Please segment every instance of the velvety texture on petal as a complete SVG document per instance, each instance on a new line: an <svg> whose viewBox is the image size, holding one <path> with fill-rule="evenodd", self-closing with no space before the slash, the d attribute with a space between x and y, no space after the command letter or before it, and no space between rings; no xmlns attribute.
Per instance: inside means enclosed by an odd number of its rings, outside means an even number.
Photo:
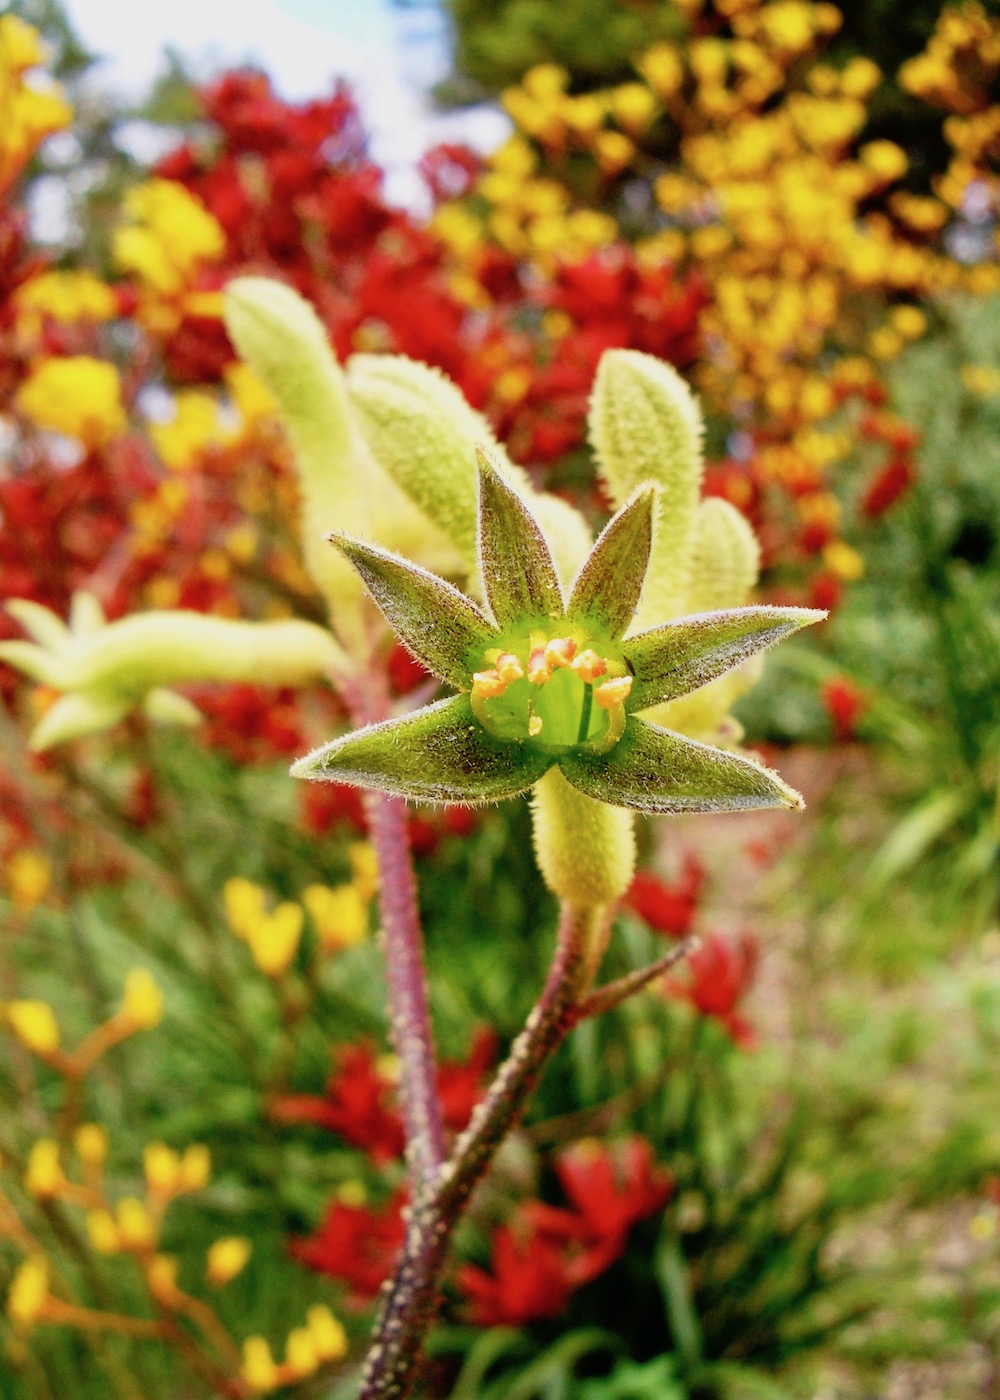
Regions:
<svg viewBox="0 0 1000 1400"><path fill-rule="evenodd" d="M454 586L405 559L367 543L332 533L328 538L353 563L385 617L415 657L432 672L460 690L468 688L476 656L496 636L494 628L477 606Z"/></svg>
<svg viewBox="0 0 1000 1400"><path fill-rule="evenodd" d="M574 582L567 610L567 617L588 622L602 629L613 639L620 637L631 622L638 604L650 555L656 487L648 485L639 489L603 530Z"/></svg>
<svg viewBox="0 0 1000 1400"><path fill-rule="evenodd" d="M537 522L518 496L499 475L481 449L476 449L480 478L480 552L485 595L500 628L518 625L531 617L560 617L564 610L564 603L557 573L548 545Z"/></svg>
<svg viewBox="0 0 1000 1400"><path fill-rule="evenodd" d="M827 614L814 609L755 606L700 614L670 622L626 640L623 652L635 678L627 709L636 711L689 693L779 641L800 628L822 620Z"/></svg>
<svg viewBox="0 0 1000 1400"><path fill-rule="evenodd" d="M802 808L801 796L782 782L778 776L749 759L683 737L633 716L629 718L622 739L608 754L597 757L574 752L559 758L559 766L567 780L585 794L598 800L651 813L667 814L716 812L778 807Z"/></svg>
<svg viewBox="0 0 1000 1400"><path fill-rule="evenodd" d="M552 766L552 757L524 744L500 742L489 736L473 715L468 698L462 694L421 709L409 715L363 728L321 747L296 762L291 770L292 777L340 782L422 801L479 804L493 802L525 792Z"/></svg>

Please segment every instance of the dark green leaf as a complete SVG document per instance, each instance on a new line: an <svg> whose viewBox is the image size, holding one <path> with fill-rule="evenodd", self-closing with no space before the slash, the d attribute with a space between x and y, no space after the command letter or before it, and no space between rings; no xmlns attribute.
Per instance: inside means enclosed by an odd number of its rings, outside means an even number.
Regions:
<svg viewBox="0 0 1000 1400"><path fill-rule="evenodd" d="M612 640L621 637L631 621L638 603L649 559L652 537L655 486L648 485L639 489L605 527L575 580L567 609L567 617L588 622L605 631Z"/></svg>
<svg viewBox="0 0 1000 1400"><path fill-rule="evenodd" d="M333 533L327 538L343 552L361 575L370 592L391 625L415 657L433 673L460 689L469 689L472 671L483 649L495 638L495 630L480 609L455 587L404 558L367 543Z"/></svg>
<svg viewBox="0 0 1000 1400"><path fill-rule="evenodd" d="M492 740L473 715L468 697L460 694L403 717L362 728L316 750L293 764L292 777L340 782L422 801L462 803L472 805L496 801L525 792L551 767L552 758L524 744Z"/></svg>
<svg viewBox="0 0 1000 1400"><path fill-rule="evenodd" d="M486 598L501 629L514 626L529 618L561 617L564 605L557 573L544 535L527 507L499 475L481 449L476 448L480 475L479 497L481 562Z"/></svg>
<svg viewBox="0 0 1000 1400"><path fill-rule="evenodd" d="M824 620L825 612L810 609L756 606L705 613L669 622L628 639L622 649L636 679L626 707L634 712L691 692L802 627Z"/></svg>
<svg viewBox="0 0 1000 1400"><path fill-rule="evenodd" d="M608 803L652 813L731 811L768 807L802 808L802 798L776 775L751 760L684 737L633 716L628 719L621 741L603 757L574 753L560 757L559 765L568 781L589 796Z"/></svg>

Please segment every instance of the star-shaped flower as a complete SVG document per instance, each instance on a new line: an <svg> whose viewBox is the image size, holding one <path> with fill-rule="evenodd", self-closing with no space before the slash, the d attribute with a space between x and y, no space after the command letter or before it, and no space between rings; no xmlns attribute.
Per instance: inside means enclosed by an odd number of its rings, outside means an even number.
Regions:
<svg viewBox="0 0 1000 1400"><path fill-rule="evenodd" d="M652 814L802 806L800 796L754 760L683 737L640 718L640 711L686 694L825 614L809 609L756 606L699 614L627 637L650 558L656 486L642 486L605 527L565 598L547 542L532 514L484 456L479 453L479 546L487 611L450 584L396 554L336 533L329 537L359 572L381 610L417 660L461 693L395 719L367 726L317 749L293 765L292 776L346 783L423 801L480 805L524 793L555 764L573 787L599 801Z"/></svg>

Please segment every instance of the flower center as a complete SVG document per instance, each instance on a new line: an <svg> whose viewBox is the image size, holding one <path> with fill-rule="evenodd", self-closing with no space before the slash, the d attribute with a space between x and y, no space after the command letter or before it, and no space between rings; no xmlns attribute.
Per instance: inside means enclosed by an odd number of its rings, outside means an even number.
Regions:
<svg viewBox="0 0 1000 1400"><path fill-rule="evenodd" d="M533 747L555 752L576 748L603 754L618 742L625 727L625 703L633 683L622 658L594 639L583 635L550 636L536 629L507 639L484 654L481 668L474 673L471 694L472 709L485 729L497 739L529 742Z"/></svg>

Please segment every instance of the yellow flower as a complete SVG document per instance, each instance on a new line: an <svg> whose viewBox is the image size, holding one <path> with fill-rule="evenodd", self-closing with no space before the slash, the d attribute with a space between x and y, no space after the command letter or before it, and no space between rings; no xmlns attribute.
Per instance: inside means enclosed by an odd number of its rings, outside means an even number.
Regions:
<svg viewBox="0 0 1000 1400"><path fill-rule="evenodd" d="M180 1161L178 1184L178 1189L185 1192L200 1190L208 1183L211 1173L211 1156L208 1148L202 1144L191 1144L186 1149Z"/></svg>
<svg viewBox="0 0 1000 1400"><path fill-rule="evenodd" d="M153 1247L156 1240L156 1230L153 1221L145 1204L136 1197L125 1197L117 1205L117 1224L118 1238L123 1248L143 1252Z"/></svg>
<svg viewBox="0 0 1000 1400"><path fill-rule="evenodd" d="M168 1197L176 1191L179 1179L180 1165L179 1155L171 1148L160 1142L154 1142L146 1145L143 1152L144 1172L149 1190L152 1194L163 1197Z"/></svg>
<svg viewBox="0 0 1000 1400"><path fill-rule="evenodd" d="M312 1374L316 1370L320 1360L313 1336L307 1327L294 1328L289 1335L286 1345L286 1368L293 1379L300 1379Z"/></svg>
<svg viewBox="0 0 1000 1400"><path fill-rule="evenodd" d="M94 1167L100 1166L107 1157L109 1145L107 1131L98 1124L84 1123L76 1131L74 1142L78 1157L84 1165Z"/></svg>
<svg viewBox="0 0 1000 1400"><path fill-rule="evenodd" d="M12 904L23 909L32 909L46 896L51 880L51 869L48 861L39 851L23 848L14 853L7 865L7 880Z"/></svg>
<svg viewBox="0 0 1000 1400"><path fill-rule="evenodd" d="M241 1372L243 1380L254 1390L262 1393L275 1388L279 1381L278 1370L273 1359L269 1344L265 1338L255 1335L246 1338L243 1344L243 1363Z"/></svg>
<svg viewBox="0 0 1000 1400"><path fill-rule="evenodd" d="M677 93L683 81L684 71L682 60L677 47L669 42L663 41L652 46L637 62L637 68L657 95L664 99L668 99Z"/></svg>
<svg viewBox="0 0 1000 1400"><path fill-rule="evenodd" d="M164 465L175 471L189 471L207 451L222 449L233 437L233 433L222 421L217 401L207 392L187 389L174 397L174 416L171 422L152 424L149 429L149 435Z"/></svg>
<svg viewBox="0 0 1000 1400"><path fill-rule="evenodd" d="M150 973L145 969L134 969L127 974L122 1005L122 1014L139 1029L149 1029L155 1027L162 1020L163 1006L163 995Z"/></svg>
<svg viewBox="0 0 1000 1400"><path fill-rule="evenodd" d="M265 974L273 978L281 977L288 970L298 949L305 913L300 905L290 902L281 902L272 913L264 916L248 936L251 953L256 964Z"/></svg>
<svg viewBox="0 0 1000 1400"><path fill-rule="evenodd" d="M823 554L824 561L829 569L837 576L847 582L853 582L862 577L865 571L864 560L858 552L844 541L838 539L830 542L824 547Z"/></svg>
<svg viewBox="0 0 1000 1400"><path fill-rule="evenodd" d="M10 1287L7 1300L7 1314L15 1325L25 1328L30 1326L39 1319L43 1312L48 1296L48 1266L44 1256L32 1255L23 1261L15 1274Z"/></svg>
<svg viewBox="0 0 1000 1400"><path fill-rule="evenodd" d="M240 1273L248 1261L252 1251L251 1241L242 1237L226 1237L214 1241L208 1252L206 1272L207 1281L216 1286L223 1286Z"/></svg>
<svg viewBox="0 0 1000 1400"><path fill-rule="evenodd" d="M87 271L48 271L28 280L15 291L12 300L19 328L35 335L40 331L43 318L47 317L60 323L69 324L81 321L103 322L114 318L117 308L117 300L111 288Z"/></svg>
<svg viewBox="0 0 1000 1400"><path fill-rule="evenodd" d="M180 291L202 264L217 260L225 252L225 235L219 223L196 196L176 182L155 177L129 191L122 206L127 225L116 231L114 242L115 259L123 269L134 273L153 290L169 296Z"/></svg>
<svg viewBox="0 0 1000 1400"><path fill-rule="evenodd" d="M25 1187L29 1194L40 1199L48 1199L56 1196L65 1184L66 1179L61 1167L58 1144L52 1139L39 1139L32 1146L29 1152L25 1177Z"/></svg>
<svg viewBox="0 0 1000 1400"><path fill-rule="evenodd" d="M146 1269L146 1277L150 1292L158 1302L169 1304L178 1294L177 1282L179 1268L177 1259L172 1256L157 1254L149 1263Z"/></svg>
<svg viewBox="0 0 1000 1400"><path fill-rule="evenodd" d="M17 1038L32 1052L41 1056L49 1055L58 1050L60 1041L59 1028L52 1010L48 1003L40 1000L21 1000L8 1003L5 1012L8 1022Z"/></svg>
<svg viewBox="0 0 1000 1400"><path fill-rule="evenodd" d="M313 921L321 947L326 951L333 952L356 945L366 938L368 931L368 906L355 884L343 884L333 888L313 884L303 891L302 900Z"/></svg>
<svg viewBox="0 0 1000 1400"><path fill-rule="evenodd" d="M127 425L118 371L112 364L88 356L45 359L36 365L20 387L15 398L16 405L25 416L39 427L56 431L79 439L89 448L100 448L124 432Z"/></svg>
<svg viewBox="0 0 1000 1400"><path fill-rule="evenodd" d="M223 887L223 899L227 921L232 932L239 938L248 939L266 914L266 895L264 889L243 877L231 877Z"/></svg>
<svg viewBox="0 0 1000 1400"><path fill-rule="evenodd" d="M348 1353L348 1342L346 1332L342 1325L325 1305L314 1305L307 1310L307 1324L320 1361L326 1362L340 1359Z"/></svg>
<svg viewBox="0 0 1000 1400"><path fill-rule="evenodd" d="M86 1228L91 1245L99 1254L108 1255L117 1254L122 1246L118 1228L110 1212L105 1209L91 1210L86 1217Z"/></svg>

